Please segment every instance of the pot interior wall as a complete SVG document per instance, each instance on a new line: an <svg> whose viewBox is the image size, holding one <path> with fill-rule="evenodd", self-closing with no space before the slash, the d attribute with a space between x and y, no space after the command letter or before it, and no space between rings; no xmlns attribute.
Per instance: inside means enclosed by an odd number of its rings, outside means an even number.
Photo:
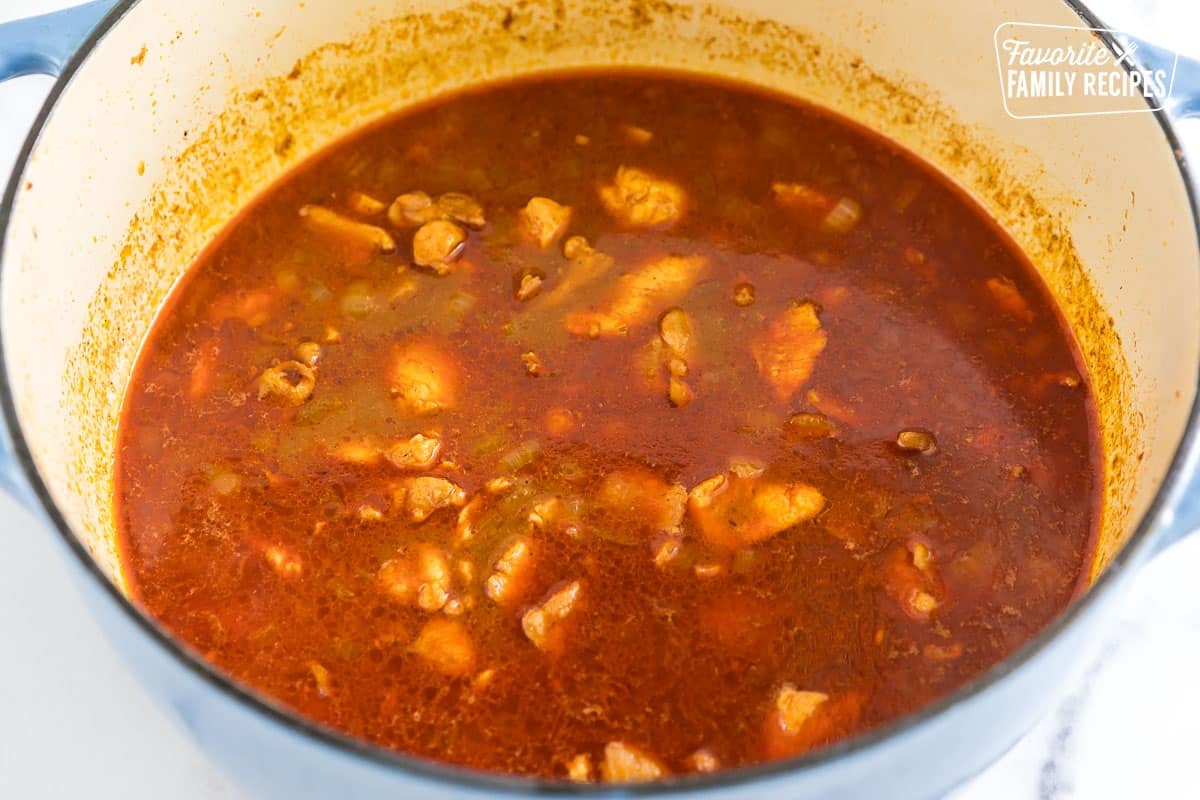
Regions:
<svg viewBox="0 0 1200 800"><path fill-rule="evenodd" d="M1106 459L1106 513L1098 564L1107 564L1149 503L1181 435L1194 390L1197 358L1197 248L1187 200L1168 142L1149 113L1034 121L1007 118L999 94L991 33L1004 20L1080 24L1077 15L1056 0L1017 0L979 5L881 0L830 3L750 0L719 7L620 0L455 3L448 0L316 3L262 0L252 13L233 0L201 4L143 0L107 35L67 87L20 182L5 251L2 281L3 342L18 414L39 472L66 519L109 576L120 585L111 501L112 448L126 381L154 313L192 259L236 210L283 171L354 125L456 86L535 70L606 64L661 65L734 77L811 99L891 136L949 174L990 211L1026 250L1061 303L1086 355L1100 404Z"/></svg>

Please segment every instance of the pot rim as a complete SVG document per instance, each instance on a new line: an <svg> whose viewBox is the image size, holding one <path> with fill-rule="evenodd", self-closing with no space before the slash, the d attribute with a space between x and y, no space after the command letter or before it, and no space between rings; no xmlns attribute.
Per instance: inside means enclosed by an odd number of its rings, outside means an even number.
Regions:
<svg viewBox="0 0 1200 800"><path fill-rule="evenodd" d="M39 473L21 429L8 376L5 342L0 326L0 413L12 445L13 457L43 513L84 570L135 625L183 668L248 709L315 743L385 769L399 769L419 777L466 789L545 795L602 795L617 791L624 795L667 795L680 792L727 789L847 761L925 724L955 705L986 691L1033 659L1117 584L1117 579L1154 551L1155 526L1168 499L1181 484L1186 458L1200 439L1200 369L1197 375L1198 390L1188 414L1188 423L1156 494L1126 543L1087 591L1020 648L939 700L872 730L847 738L813 753L720 771L709 776L682 776L651 784L576 784L563 780L521 777L469 769L380 747L303 718L220 671L133 604L100 569L59 511ZM140 0L120 0L84 40L57 78L20 149L0 204L0 287L3 279L3 257L18 187L30 157L61 96L94 49ZM1190 206L1194 230L1200 242L1200 200L1174 126L1165 107L1152 112L1173 151ZM1080 0L1060 0L1078 16L1110 50L1116 42L1096 15Z"/></svg>

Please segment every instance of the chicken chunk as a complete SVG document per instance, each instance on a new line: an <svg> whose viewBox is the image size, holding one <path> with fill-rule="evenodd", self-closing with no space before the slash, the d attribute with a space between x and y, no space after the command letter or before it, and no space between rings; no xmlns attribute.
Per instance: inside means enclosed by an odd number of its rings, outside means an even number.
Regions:
<svg viewBox="0 0 1200 800"><path fill-rule="evenodd" d="M620 783L629 783L656 781L666 775L665 767L654 757L638 748L621 741L611 741L605 746L604 759L600 767L601 776L605 782Z"/></svg>
<svg viewBox="0 0 1200 800"><path fill-rule="evenodd" d="M669 376L668 391L668 400L673 407L682 408L690 404L695 397L695 392L683 378L673 375Z"/></svg>
<svg viewBox="0 0 1200 800"><path fill-rule="evenodd" d="M439 438L418 433L406 440L397 443L388 449L386 455L387 460L394 466L403 470L420 470L430 468L436 461L441 449L441 442Z"/></svg>
<svg viewBox="0 0 1200 800"><path fill-rule="evenodd" d="M536 377L543 373L543 365L539 357L536 352L530 351L521 354L521 360L524 366L526 374L532 377Z"/></svg>
<svg viewBox="0 0 1200 800"><path fill-rule="evenodd" d="M887 555L882 569L884 589L908 617L916 621L928 621L941 604L938 598L941 584L932 563L931 553L922 543L915 543L911 548L896 547Z"/></svg>
<svg viewBox="0 0 1200 800"><path fill-rule="evenodd" d="M583 257L596 252L584 236L577 235L568 238L564 243L562 250L564 257L572 260Z"/></svg>
<svg viewBox="0 0 1200 800"><path fill-rule="evenodd" d="M436 207L432 198L422 190L400 194L388 208L387 216L389 221L398 228L415 227L440 218L440 210Z"/></svg>
<svg viewBox="0 0 1200 800"><path fill-rule="evenodd" d="M477 495L461 508L457 516L454 534L455 546L461 546L473 539L475 532L475 525L484 504L484 497Z"/></svg>
<svg viewBox="0 0 1200 800"><path fill-rule="evenodd" d="M851 730L861 716L866 699L860 692L847 692L838 696L833 696L820 692L800 690L787 683L777 693L771 709L764 722L764 742L768 758L779 758L801 754L843 736Z"/></svg>
<svg viewBox="0 0 1200 800"><path fill-rule="evenodd" d="M667 482L648 470L640 469L624 469L608 473L601 483L596 496L597 502L619 515L632 527L646 529L652 533L679 534L686 511L688 497L685 487Z"/></svg>
<svg viewBox="0 0 1200 800"><path fill-rule="evenodd" d="M317 342L309 341L305 341L298 344L294 352L299 361L314 369L318 366L321 358L322 350L321 346Z"/></svg>
<svg viewBox="0 0 1200 800"><path fill-rule="evenodd" d="M310 398L315 388L316 374L312 368L298 361L287 360L265 370L258 379L258 396L260 400L269 397L276 397L292 405L300 405Z"/></svg>
<svg viewBox="0 0 1200 800"><path fill-rule="evenodd" d="M688 756L686 760L687 765L694 771L698 773L709 773L714 772L720 768L720 762L717 756L710 748L704 747L698 749Z"/></svg>
<svg viewBox="0 0 1200 800"><path fill-rule="evenodd" d="M612 182L602 185L599 190L600 200L608 212L622 223L636 227L649 227L670 225L679 221L685 212L685 192L678 184L655 176L640 169L622 165L618 169Z"/></svg>
<svg viewBox="0 0 1200 800"><path fill-rule="evenodd" d="M397 349L388 364L387 379L389 390L403 410L413 415L429 415L455 406L458 378L457 366L449 356L428 342L410 342Z"/></svg>
<svg viewBox="0 0 1200 800"><path fill-rule="evenodd" d="M688 510L708 545L720 550L733 551L767 539L795 525L813 518L825 507L825 499L818 489L806 484L775 481L762 476L744 477L732 472L711 477L693 488L688 499Z"/></svg>
<svg viewBox="0 0 1200 800"><path fill-rule="evenodd" d="M433 668L442 674L453 677L465 677L474 671L476 658L474 646L466 628L456 620L439 617L427 621L409 650L423 659Z"/></svg>
<svg viewBox="0 0 1200 800"><path fill-rule="evenodd" d="M531 538L522 536L505 545L499 557L495 560L492 572L485 581L485 591L489 598L501 605L510 605L519 599L528 587L532 578L533 562L533 546Z"/></svg>
<svg viewBox="0 0 1200 800"><path fill-rule="evenodd" d="M412 247L414 263L439 275L448 274L452 269L451 264L461 255L466 239L466 232L456 224L447 220L435 220L421 226L414 235Z"/></svg>
<svg viewBox="0 0 1200 800"><path fill-rule="evenodd" d="M519 213L518 224L521 233L544 249L558 241L565 234L573 213L571 207L562 205L549 198L541 197L533 197Z"/></svg>
<svg viewBox="0 0 1200 800"><path fill-rule="evenodd" d="M448 508L462 508L466 502L466 493L456 484L444 478L424 476L405 479L397 485L393 494L393 500L396 506L403 505L413 522L423 522L437 510Z"/></svg>
<svg viewBox="0 0 1200 800"><path fill-rule="evenodd" d="M548 291L542 291L533 305L541 311L561 306L579 293L582 289L600 279L612 268L614 261L612 257L596 250L581 236L570 236L563 245L563 254L570 262L557 277L552 288Z"/></svg>
<svg viewBox="0 0 1200 800"><path fill-rule="evenodd" d="M299 576L303 571L302 563L298 556L277 545L270 545L263 550L264 556L273 569L281 576L287 578L294 578Z"/></svg>
<svg viewBox="0 0 1200 800"><path fill-rule="evenodd" d="M320 233L334 238L345 244L364 248L383 253L393 253L396 249L396 243L388 232L377 226L357 221L321 206L305 205L299 209L299 214L309 228Z"/></svg>
<svg viewBox="0 0 1200 800"><path fill-rule="evenodd" d="M528 639L540 649L547 652L556 653L561 651L565 632L563 623L580 604L582 585L580 581L576 580L554 590L539 604L526 611L521 618L522 628Z"/></svg>
<svg viewBox="0 0 1200 800"><path fill-rule="evenodd" d="M567 330L575 335L592 337L625 335L630 327L642 324L650 320L662 309L679 301L697 281L707 264L707 259L701 256L667 256L648 262L638 269L620 276L614 283L605 307L597 311L580 311L569 314L566 319Z"/></svg>
<svg viewBox="0 0 1200 800"><path fill-rule="evenodd" d="M539 529L544 529L554 523L561 521L566 514L566 506L560 497L554 496L536 502L528 515L528 519L532 527Z"/></svg>
<svg viewBox="0 0 1200 800"><path fill-rule="evenodd" d="M541 276L535 273L526 273L521 275L514 291L514 295L517 300L521 302L525 302L534 298L540 293L544 280Z"/></svg>
<svg viewBox="0 0 1200 800"><path fill-rule="evenodd" d="M444 218L475 229L483 228L486 223L483 209L480 203L470 196L459 192L447 192L438 197L435 204Z"/></svg>
<svg viewBox="0 0 1200 800"><path fill-rule="evenodd" d="M414 227L441 220L449 220L475 229L482 228L486 223L482 206L473 198L463 193L451 192L443 194L435 200L422 190L400 194L388 209L387 215L390 222L398 228Z"/></svg>
<svg viewBox="0 0 1200 800"><path fill-rule="evenodd" d="M739 307L748 307L754 304L755 300L756 292L754 285L748 282L743 282L738 284L734 287L733 298L734 304Z"/></svg>
<svg viewBox="0 0 1200 800"><path fill-rule="evenodd" d="M452 574L445 552L432 544L420 543L400 556L384 562L378 573L379 584L390 597L403 604L416 607L427 612L435 612L443 608L449 600L452 586Z"/></svg>
<svg viewBox="0 0 1200 800"><path fill-rule="evenodd" d="M556 496L543 497L534 503L528 514L528 520L532 529L541 530L576 538L580 535L580 522L582 503L580 498L568 495L564 497Z"/></svg>
<svg viewBox="0 0 1200 800"><path fill-rule="evenodd" d="M577 783L586 783L592 781L593 768L591 759L589 755L585 753L581 753L570 759L566 764L568 779Z"/></svg>
<svg viewBox="0 0 1200 800"><path fill-rule="evenodd" d="M681 537L676 535L665 535L658 538L653 544L653 560L656 567L663 569L673 562L679 555L682 550L683 541Z"/></svg>
<svg viewBox="0 0 1200 800"><path fill-rule="evenodd" d="M790 685L784 685L776 695L774 709L779 726L785 733L794 734L800 731L821 705L830 699L827 694L811 691L801 691Z"/></svg>
<svg viewBox="0 0 1200 800"><path fill-rule="evenodd" d="M762 378L773 387L777 398L785 401L799 390L812 374L817 358L826 346L827 336L821 326L814 306L810 303L804 303L790 308L780 317L769 323L765 331L751 342L751 352Z"/></svg>

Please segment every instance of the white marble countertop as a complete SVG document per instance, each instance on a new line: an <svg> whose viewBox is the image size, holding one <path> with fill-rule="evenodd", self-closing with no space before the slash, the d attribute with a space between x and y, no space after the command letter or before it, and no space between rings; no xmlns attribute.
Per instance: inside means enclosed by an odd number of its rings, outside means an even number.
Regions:
<svg viewBox="0 0 1200 800"><path fill-rule="evenodd" d="M5 544L0 575L0 798L56 798L217 800L244 796L214 770L124 671L68 581L60 550L52 536L9 499L0 495L0 538ZM1200 565L1199 535L1177 546L1143 570L1097 660L1027 737L985 773L953 794L954 800L1122 800L1133 797L1200 797L1194 759L1200 738L1200 595L1196 588ZM1091 5L1109 25L1150 37L1165 45L1200 56L1200 5L1191 0L1093 0ZM51 81L43 78L28 78L0 86L0 173L5 175ZM66 7L66 0L0 0L0 21ZM1189 150L1200 159L1200 125L1184 129Z"/></svg>

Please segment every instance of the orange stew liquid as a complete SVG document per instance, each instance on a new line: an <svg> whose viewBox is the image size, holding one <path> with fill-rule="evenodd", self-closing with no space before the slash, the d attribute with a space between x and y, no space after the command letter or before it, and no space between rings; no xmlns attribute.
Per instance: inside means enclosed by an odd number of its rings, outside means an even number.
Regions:
<svg viewBox="0 0 1200 800"><path fill-rule="evenodd" d="M817 109L747 88L661 73L573 73L471 89L388 119L327 148L261 196L193 266L150 332L127 395L115 471L123 564L137 601L218 668L310 719L389 749L487 770L579 780L645 780L796 755L911 713L995 665L1059 614L1085 579L1100 511L1097 424L1087 378L1070 332L1029 263L977 206L896 145Z"/></svg>

